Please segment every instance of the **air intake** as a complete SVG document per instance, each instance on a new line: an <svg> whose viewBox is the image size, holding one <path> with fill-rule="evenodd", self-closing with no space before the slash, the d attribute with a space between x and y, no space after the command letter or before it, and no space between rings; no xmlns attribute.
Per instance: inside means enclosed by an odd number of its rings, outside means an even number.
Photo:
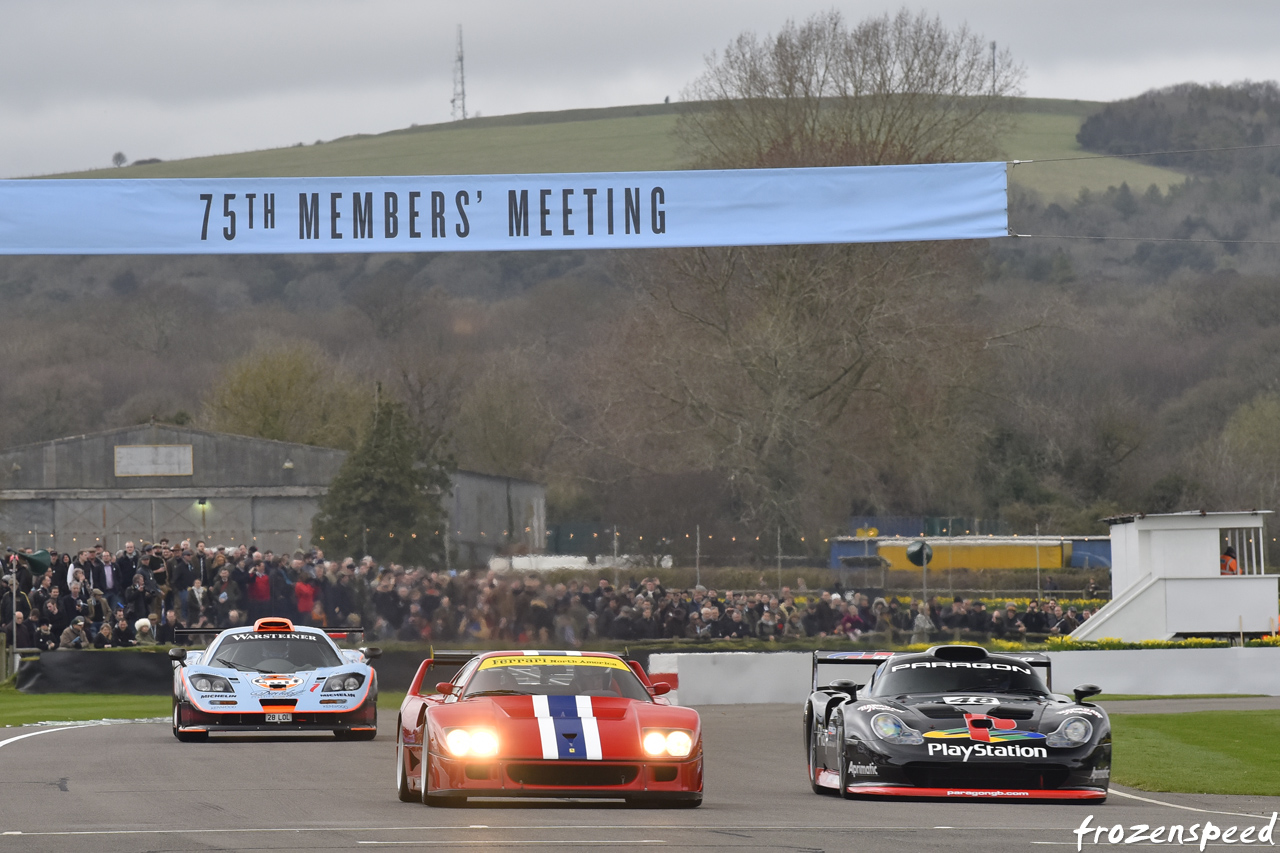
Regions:
<svg viewBox="0 0 1280 853"><path fill-rule="evenodd" d="M945 645L930 648L927 653L940 660L953 661L974 661L986 659L989 655L986 649L979 646L957 645Z"/></svg>

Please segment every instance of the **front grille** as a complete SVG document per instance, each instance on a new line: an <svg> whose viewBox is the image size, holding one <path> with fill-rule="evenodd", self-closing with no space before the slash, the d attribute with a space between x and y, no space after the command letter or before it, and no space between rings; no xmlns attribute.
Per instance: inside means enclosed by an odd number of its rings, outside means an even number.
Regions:
<svg viewBox="0 0 1280 853"><path fill-rule="evenodd" d="M1066 767L1058 765L1017 764L979 765L913 762L905 765L904 770L907 781L918 787L987 789L1010 788L1033 789L1051 789L1060 787L1066 782L1069 772Z"/></svg>
<svg viewBox="0 0 1280 853"><path fill-rule="evenodd" d="M927 717L933 719L962 719L966 712L964 708L959 706L940 704L914 706L916 710ZM989 714L992 716L1005 719L1020 720L1031 720L1035 715L1035 710L1028 708L1011 708L1002 706Z"/></svg>
<svg viewBox="0 0 1280 853"><path fill-rule="evenodd" d="M558 762L554 764L543 764L521 763L508 765L507 774L513 782L523 785L545 787L602 787L628 785L637 778L640 768L636 765L610 765L595 763L586 764Z"/></svg>

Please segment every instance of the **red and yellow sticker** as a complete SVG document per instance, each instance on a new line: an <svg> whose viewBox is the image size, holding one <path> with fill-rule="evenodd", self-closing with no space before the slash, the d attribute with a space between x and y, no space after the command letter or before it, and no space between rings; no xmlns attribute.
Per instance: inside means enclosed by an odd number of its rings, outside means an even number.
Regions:
<svg viewBox="0 0 1280 853"><path fill-rule="evenodd" d="M498 656L484 659L479 666L481 670L498 667L517 666L551 666L566 665L611 668L629 671L629 667L619 659L608 657L576 656L539 656L514 655L510 656Z"/></svg>

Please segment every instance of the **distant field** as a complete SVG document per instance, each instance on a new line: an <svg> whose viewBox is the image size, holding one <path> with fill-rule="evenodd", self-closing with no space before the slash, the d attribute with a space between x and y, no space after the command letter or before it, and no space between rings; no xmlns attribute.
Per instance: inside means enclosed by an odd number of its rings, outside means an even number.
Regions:
<svg viewBox="0 0 1280 853"><path fill-rule="evenodd" d="M1101 190L1127 182L1134 191L1143 192L1153 183L1166 192L1169 184L1182 183L1184 175L1176 171L1146 165L1133 158L1059 162L1033 163L1012 167L1011 180L1023 186L1037 191L1047 200L1075 199L1082 187ZM1019 114L1017 127L1003 142L1003 149L1007 159L1016 160L1086 156L1074 138L1086 114L1074 115L1061 113L1027 112Z"/></svg>
<svg viewBox="0 0 1280 853"><path fill-rule="evenodd" d="M465 122L409 128L376 135L360 135L323 143L66 174L54 177L79 178L287 177L298 176L533 173L679 169L685 161L674 133L676 107L662 104L481 118ZM1106 159L1067 163L1026 164L1012 169L1011 180L1041 193L1046 199L1073 199L1083 186L1099 191L1126 181L1141 192L1154 182L1163 189L1182 180L1181 174L1128 160ZM1008 159L1034 159L1078 156L1082 153L1074 138L1084 118L1102 105L1092 102L1027 99L1014 130L1001 144Z"/></svg>

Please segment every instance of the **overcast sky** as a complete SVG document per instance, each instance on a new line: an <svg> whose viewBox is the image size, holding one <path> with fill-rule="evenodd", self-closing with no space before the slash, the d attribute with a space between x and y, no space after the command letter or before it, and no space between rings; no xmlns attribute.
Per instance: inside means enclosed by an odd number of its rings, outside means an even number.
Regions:
<svg viewBox="0 0 1280 853"><path fill-rule="evenodd" d="M464 26L467 109L483 115L673 101L703 67L704 57L744 30L770 33L791 17L837 7L851 22L898 8L903 4L864 0L665 0L621 3L608 0L142 0L0 0L0 177L15 177L108 166L113 153L169 159L273 147L449 120L457 25ZM906 7L936 13L949 25L968 24L973 31L1011 51L1027 68L1026 95L1111 101L1174 83L1280 79L1280 10L1272 0L1033 0L934 0Z"/></svg>

